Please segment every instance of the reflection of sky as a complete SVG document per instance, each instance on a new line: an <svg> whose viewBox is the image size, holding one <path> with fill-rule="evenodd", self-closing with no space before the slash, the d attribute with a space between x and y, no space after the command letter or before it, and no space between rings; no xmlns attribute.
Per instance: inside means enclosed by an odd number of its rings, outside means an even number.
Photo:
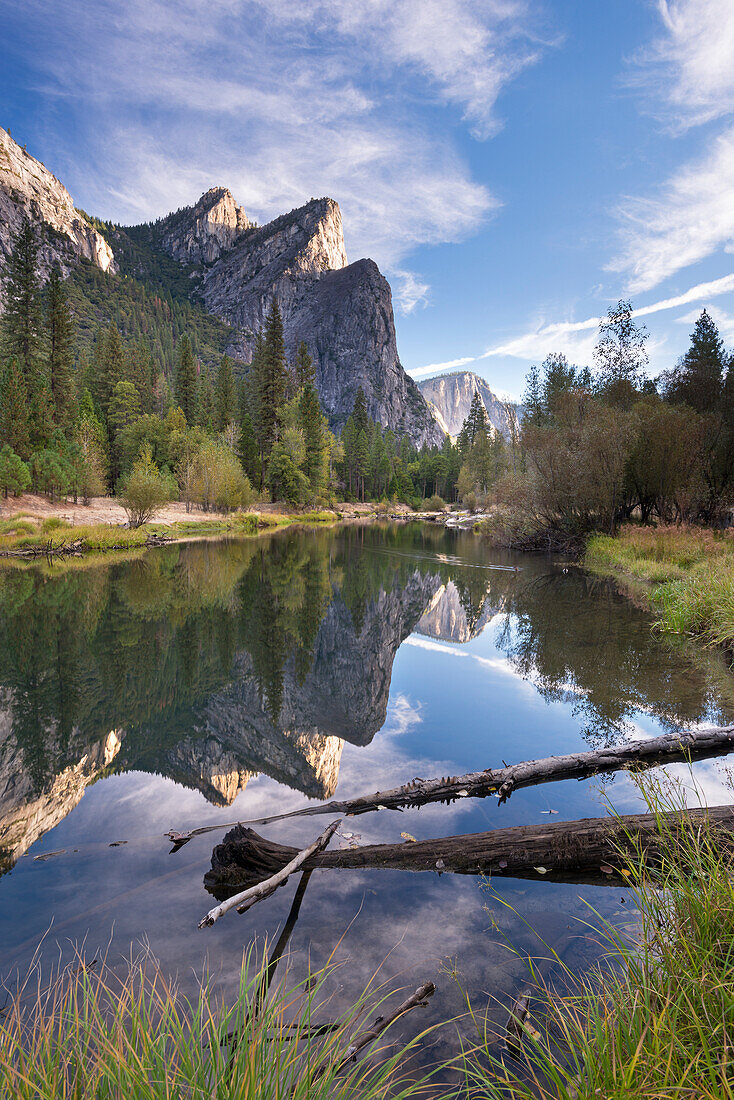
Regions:
<svg viewBox="0 0 734 1100"><path fill-rule="evenodd" d="M195 925L212 903L201 882L219 833L198 837L173 856L162 836L165 830L254 818L298 808L306 799L261 774L251 779L230 808L214 807L201 794L160 776L135 772L106 778L89 787L79 805L0 881L0 966L25 966L43 933L50 927L44 950L51 955L66 944L85 938L91 953L113 936L113 955L145 939L165 967L187 979L207 961L225 991L233 992L240 955L252 936L274 936L287 913L294 888L293 883L242 917L230 914L209 931L198 932ZM523 923L524 919L568 962L591 959L594 947L584 925L588 901L607 917L622 914L620 890L504 880L493 883L499 897L519 913L515 918L473 877L347 870L313 875L291 943L297 965L324 959L348 927L338 957L348 962L335 980L342 996L351 996L382 962L385 976L401 975L407 985L437 975L442 958L453 958L470 993L499 995L524 980L522 964L500 940L504 934L519 951L548 952ZM367 748L344 744L336 798L393 787L413 777L453 774L587 747L568 699L545 699L532 683L522 678L499 645L499 623L492 621L479 636L460 646L413 634L399 650L394 660L387 721ZM558 810L558 820L602 815L601 783L572 781L521 790L500 808L493 799L461 801L453 805L367 815L345 823L344 829L359 834L361 843L397 842L404 830L420 839L549 820L542 811ZM322 830L324 819L305 819L269 825L268 836L301 847ZM460 1010L459 987L444 974L425 1022ZM694 773L711 802L731 801L731 792L722 784L720 764L700 764ZM639 809L640 799L628 776L620 776L606 790L620 810ZM653 715L636 710L628 716L636 735L651 736L664 729ZM66 849L45 862L33 862L36 854Z"/></svg>

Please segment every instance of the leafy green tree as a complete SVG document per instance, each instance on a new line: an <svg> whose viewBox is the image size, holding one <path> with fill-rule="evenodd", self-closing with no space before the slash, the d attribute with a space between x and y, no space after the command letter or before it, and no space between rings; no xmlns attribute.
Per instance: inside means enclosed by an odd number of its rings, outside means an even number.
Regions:
<svg viewBox="0 0 734 1100"><path fill-rule="evenodd" d="M283 442L276 442L272 448L268 467L267 480L274 499L282 499L293 505L302 504L306 499L309 489L308 479L296 463Z"/></svg>
<svg viewBox="0 0 734 1100"><path fill-rule="evenodd" d="M214 399L214 429L219 432L223 432L227 425L237 420L238 404L232 361L225 353L218 368Z"/></svg>
<svg viewBox="0 0 734 1100"><path fill-rule="evenodd" d="M295 363L295 382L297 390L301 390L308 385L315 386L315 369L305 341L301 341L296 352Z"/></svg>
<svg viewBox="0 0 734 1100"><path fill-rule="evenodd" d="M6 499L10 493L19 496L29 488L31 483L31 475L27 464L12 449L9 444L4 444L0 450L0 488Z"/></svg>
<svg viewBox="0 0 734 1100"><path fill-rule="evenodd" d="M25 460L31 455L31 430L27 388L23 374L16 359L12 359L7 365L3 374L0 389L0 439L8 443L12 449Z"/></svg>
<svg viewBox="0 0 734 1100"><path fill-rule="evenodd" d="M644 369L649 361L646 346L648 335L646 327L635 323L630 301L620 300L617 305L609 308L606 319L600 323L599 338L594 354L598 369L598 390L613 403L628 407L642 387Z"/></svg>
<svg viewBox="0 0 734 1100"><path fill-rule="evenodd" d="M192 426L196 421L197 409L197 383L196 366L191 342L188 336L184 335L180 342L175 384L175 390L176 400L183 413L187 423Z"/></svg>
<svg viewBox="0 0 734 1100"><path fill-rule="evenodd" d="M42 311L40 285L37 265L38 255L38 246L35 234L30 222L26 219L12 239L10 256L6 267L4 289L4 312L2 316L2 345L8 358L16 358L29 392L33 393L42 380L41 354L42 342Z"/></svg>
<svg viewBox="0 0 734 1100"><path fill-rule="evenodd" d="M366 481L369 476L370 468L370 448L369 439L366 431L363 429L359 431L356 443L356 471L357 475L359 492L361 500L365 501L365 489Z"/></svg>
<svg viewBox="0 0 734 1100"><path fill-rule="evenodd" d="M53 265L46 287L46 316L48 363L46 374L52 398L55 424L65 430L69 429L74 417L75 394L74 389L74 329L67 296L58 265Z"/></svg>
<svg viewBox="0 0 734 1100"><path fill-rule="evenodd" d="M108 411L108 421L111 439L111 452L112 462L111 475L113 486L122 472L125 446L124 432L140 418L141 412L139 391L133 383L128 381L119 381L114 387Z"/></svg>
<svg viewBox="0 0 734 1100"><path fill-rule="evenodd" d="M161 472L154 462L149 448L145 447L121 487L120 500L126 512L131 527L136 528L148 522L175 496L176 490L175 484L170 476Z"/></svg>

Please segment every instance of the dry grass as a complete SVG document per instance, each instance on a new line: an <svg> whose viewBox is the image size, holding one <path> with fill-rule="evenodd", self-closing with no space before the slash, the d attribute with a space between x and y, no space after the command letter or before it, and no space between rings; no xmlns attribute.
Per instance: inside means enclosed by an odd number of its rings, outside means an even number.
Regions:
<svg viewBox="0 0 734 1100"><path fill-rule="evenodd" d="M671 527L649 528L625 527L616 538L597 536L589 541L584 564L594 572L631 578L649 584L649 602L659 616L656 626L669 633L698 635L711 643L734 647L734 536L691 527Z"/></svg>

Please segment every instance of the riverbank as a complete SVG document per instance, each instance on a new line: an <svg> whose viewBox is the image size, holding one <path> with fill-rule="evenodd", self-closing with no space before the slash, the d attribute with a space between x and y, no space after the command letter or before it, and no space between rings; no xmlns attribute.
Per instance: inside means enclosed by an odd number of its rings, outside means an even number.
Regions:
<svg viewBox="0 0 734 1100"><path fill-rule="evenodd" d="M684 828L665 830L661 866L652 883L647 880L641 861L630 860L624 881L640 881L639 888L623 891L633 924L627 931L597 924L599 940L607 950L606 962L584 976L565 969L553 986L533 983L523 1004L508 1024L508 1047L513 1059L499 1058L485 1047L465 1057L467 1092L498 1100L594 1100L598 1097L637 1100L689 1097L699 1100L734 1100L731 1030L734 1020L734 979L730 960L734 941L734 883L731 872L731 852L714 831ZM683 807L682 792L648 788L648 802L655 813Z"/></svg>
<svg viewBox="0 0 734 1100"><path fill-rule="evenodd" d="M656 627L665 633L695 636L708 643L734 650L734 537L729 533L689 527L642 528L629 526L622 529L616 537L594 536L589 540L583 562L587 569L599 575L615 577L635 598L642 599L657 614Z"/></svg>
<svg viewBox="0 0 734 1100"><path fill-rule="evenodd" d="M220 536L252 536L262 532L295 524L332 524L387 519L429 518L427 514L416 515L405 505L386 506L372 503L343 502L324 510L294 510L279 504L262 504L245 512L223 513L186 511L184 504L174 503L162 508L154 520L135 529L128 528L125 511L114 498L93 498L88 505L65 502L52 503L39 494L29 494L8 503L13 505L12 511L6 506L4 515L0 515L0 556L22 556L45 552L56 553L65 549L75 554L139 549L162 542L173 543Z"/></svg>

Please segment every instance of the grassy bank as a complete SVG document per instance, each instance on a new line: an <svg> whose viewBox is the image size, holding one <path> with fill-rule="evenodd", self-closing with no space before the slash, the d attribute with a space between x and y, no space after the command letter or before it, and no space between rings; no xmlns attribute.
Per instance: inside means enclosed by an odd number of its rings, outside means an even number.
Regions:
<svg viewBox="0 0 734 1100"><path fill-rule="evenodd" d="M328 989L331 970L321 971L296 988L270 982L266 966L252 966L252 954L243 964L238 995L232 1007L221 1004L204 985L194 999L187 999L151 962L131 965L120 974L105 967L87 967L82 959L46 984L34 975L6 1001L0 1016L0 1095L18 1100L80 1100L97 1097L108 1100L235 1097L239 1100L300 1100L406 1098L423 1094L421 1082L407 1073L406 1060L418 1039L389 1054L384 1047L395 1040L391 1030L363 1051L367 1057L345 1058L354 1034L378 1013L392 1011L403 998L398 994L388 1000L383 990L369 988L345 1014L337 1015L329 1004ZM419 1017L413 1032L422 1031Z"/></svg>
<svg viewBox="0 0 734 1100"><path fill-rule="evenodd" d="M51 517L41 521L36 517L20 513L0 521L0 552L48 548L52 549L79 542L83 552L102 552L112 550L128 550L144 547L151 537L165 537L173 542L222 535L253 535L263 530L288 526L295 523L326 524L338 522L339 516L336 512L315 511L302 513L238 512L224 518L195 518L168 523L153 521L134 529L104 523L92 524L72 524L59 517Z"/></svg>
<svg viewBox="0 0 734 1100"><path fill-rule="evenodd" d="M617 537L595 536L589 542L583 564L594 573L617 576L638 594L643 594L658 616L656 625L665 632L701 636L706 642L734 648L734 537L727 533L717 533L699 528L673 527L647 528L627 527L622 529Z"/></svg>
<svg viewBox="0 0 734 1100"><path fill-rule="evenodd" d="M609 958L595 973L580 978L566 970L553 986L537 987L518 1043L502 1057L490 1052L490 1043L464 1058L468 1094L501 1100L664 1100L732 1100L734 1093L734 896L730 856L722 854L715 836L686 831L665 837L663 866L654 884L645 884L641 865L630 864L630 877L638 875L643 886L632 893L625 889L627 901L638 905L641 929L633 944L624 941L610 925L600 927ZM672 807L655 799L652 808L661 812ZM599 923L592 911L589 924Z"/></svg>

